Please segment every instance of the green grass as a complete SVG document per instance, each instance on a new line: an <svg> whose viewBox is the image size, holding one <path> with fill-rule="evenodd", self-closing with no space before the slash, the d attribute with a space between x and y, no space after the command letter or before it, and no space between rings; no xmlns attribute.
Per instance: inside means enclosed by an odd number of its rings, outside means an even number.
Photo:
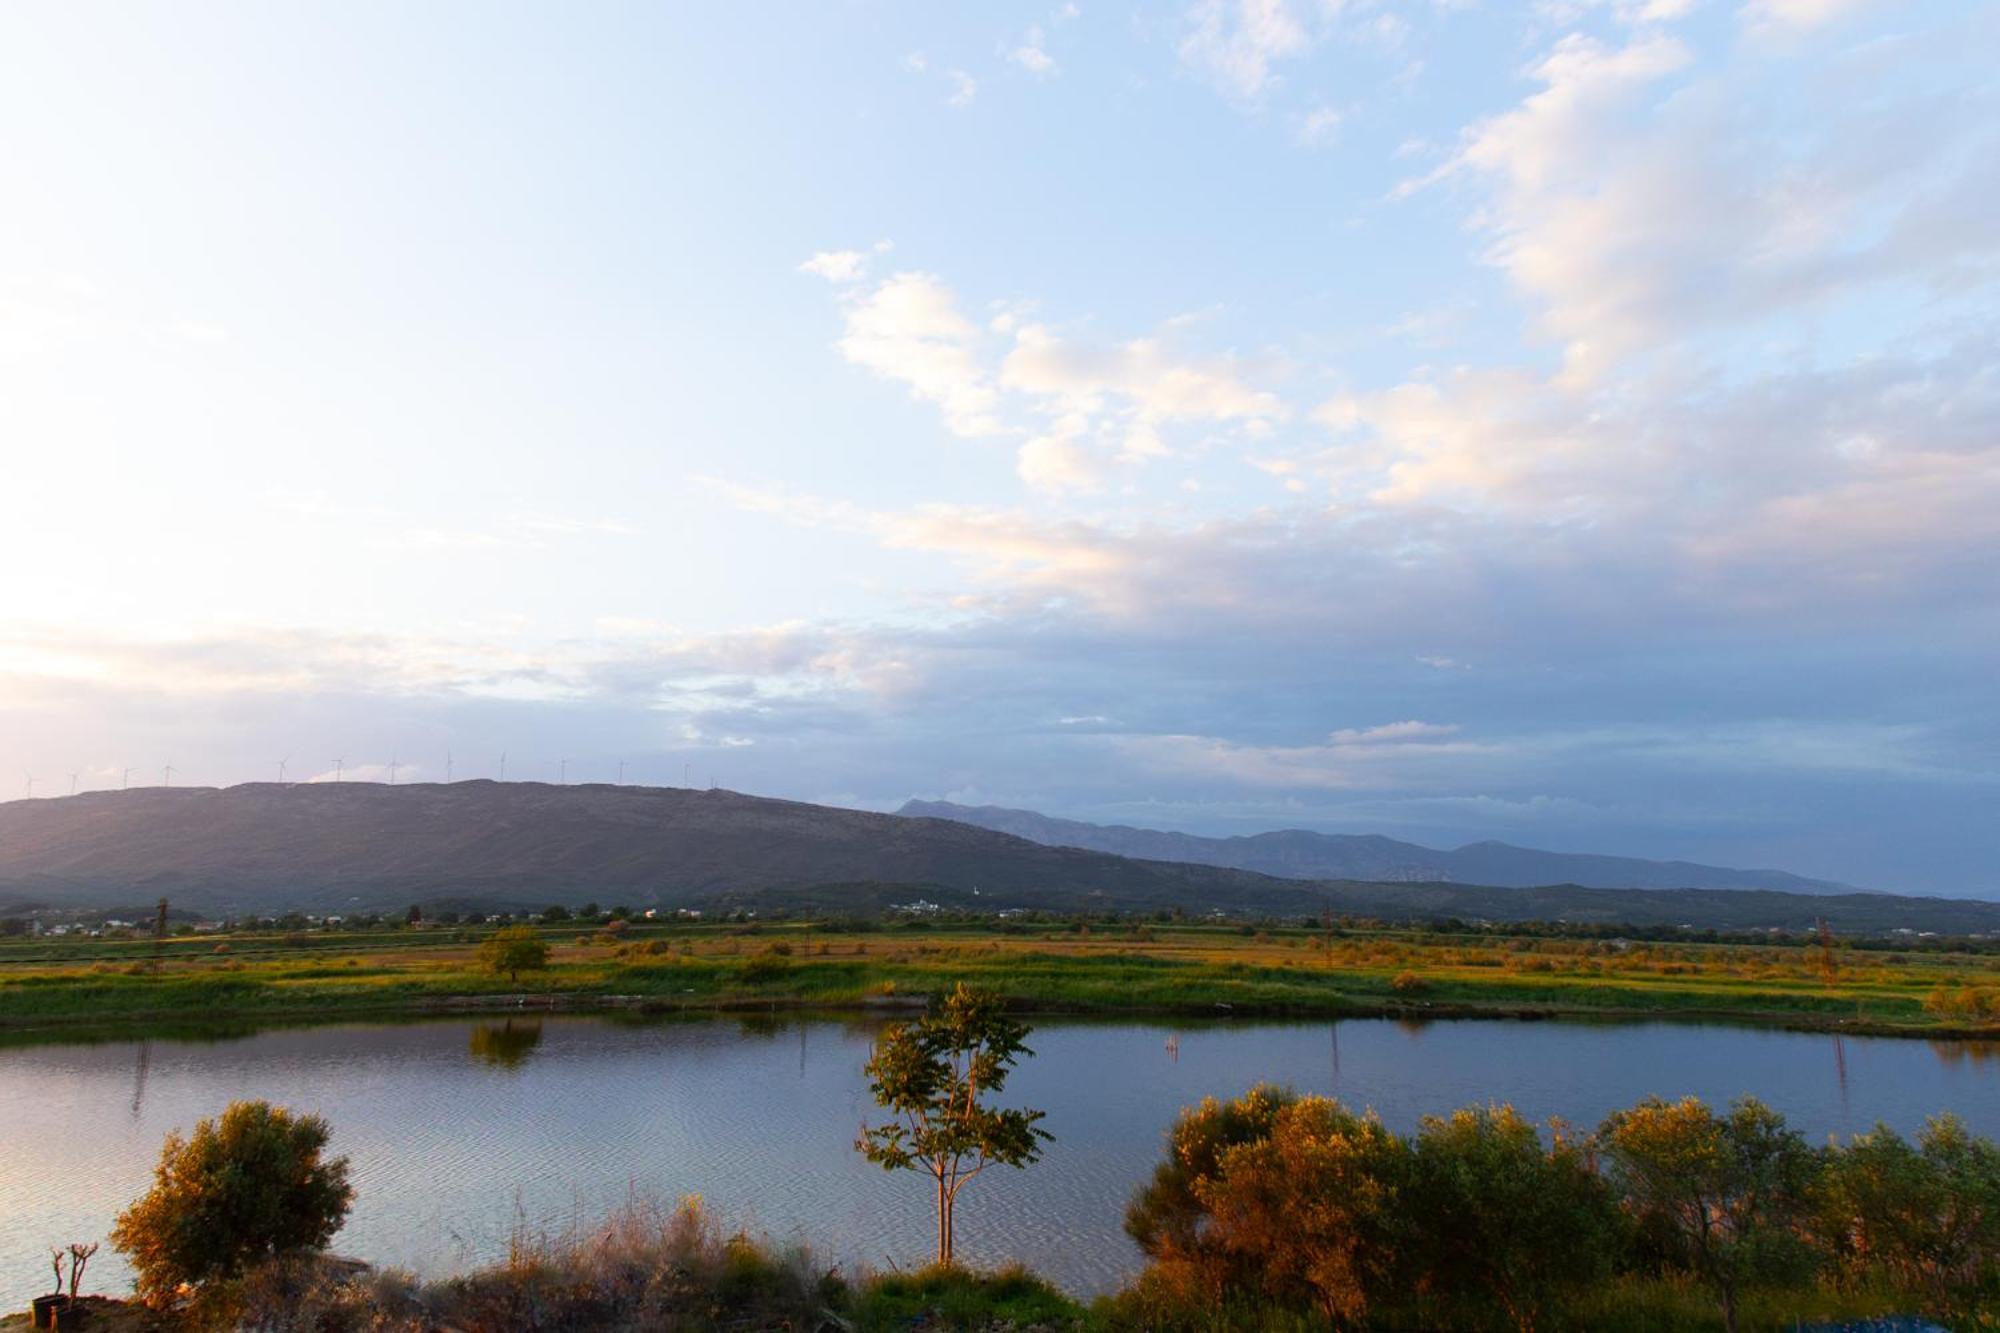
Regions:
<svg viewBox="0 0 2000 1333"><path fill-rule="evenodd" d="M1444 938L1396 930L1350 933L1332 942L1300 930L1257 933L1194 927L1133 932L902 930L853 934L790 928L646 927L619 943L575 943L588 933L570 926L544 932L557 946L552 967L509 980L476 966L476 931L383 931L286 941L270 935L200 940L200 951L171 947L155 962L150 941L107 941L91 963L74 958L72 945L15 944L0 959L0 1028L76 1024L145 1026L198 1014L229 1020L400 1015L505 1005L525 996L554 1007L632 1006L656 1010L757 1006L838 1007L878 1005L964 981L996 990L1022 1009L1053 1013L1336 1017L1381 1014L1433 1017L1481 1015L1723 1018L1855 1031L1945 1035L1966 1032L1965 1020L1927 1013L1924 997L1941 984L2000 988L2000 959L1976 955L1853 955L1830 981L1798 946L1649 945L1633 948L1574 941Z"/></svg>
<svg viewBox="0 0 2000 1333"><path fill-rule="evenodd" d="M878 1274L867 1279L854 1294L847 1315L858 1329L886 1331L940 1325L950 1328L977 1329L999 1326L1069 1328L1097 1323L1082 1307L1051 1285L1016 1264L993 1272L933 1267L910 1274Z"/></svg>

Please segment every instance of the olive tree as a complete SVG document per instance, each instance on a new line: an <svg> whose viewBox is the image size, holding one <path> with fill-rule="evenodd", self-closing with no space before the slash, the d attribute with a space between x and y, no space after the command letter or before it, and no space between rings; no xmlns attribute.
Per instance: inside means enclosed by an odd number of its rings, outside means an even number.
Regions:
<svg viewBox="0 0 2000 1333"><path fill-rule="evenodd" d="M1798 1133L1787 1128L1782 1116L1754 1098L1739 1098L1722 1117L1694 1096L1672 1104L1656 1097L1609 1116L1598 1134L1614 1186L1639 1221L1659 1227L1673 1237L1690 1269L1717 1292L1728 1333L1736 1333L1740 1287L1761 1279L1791 1276L1807 1264L1809 1256L1798 1234L1819 1168L1819 1157Z"/></svg>
<svg viewBox="0 0 2000 1333"><path fill-rule="evenodd" d="M550 947L539 933L531 926L511 926L500 929L482 943L478 952L480 964L497 974L504 973L511 980L517 980L520 972L546 968Z"/></svg>
<svg viewBox="0 0 2000 1333"><path fill-rule="evenodd" d="M342 1224L353 1196L346 1158L323 1158L329 1132L325 1120L258 1101L237 1101L215 1120L201 1120L189 1138L172 1132L163 1146L152 1189L120 1214L111 1233L112 1244L127 1256L136 1274L136 1290L150 1305L172 1304L182 1292L236 1276L253 1264L278 1256L322 1248Z"/></svg>
<svg viewBox="0 0 2000 1333"><path fill-rule="evenodd" d="M982 1103L981 1096L999 1093L1019 1057L1033 1054L1024 1044L1028 1029L1006 1015L997 996L958 985L935 1001L927 1013L915 1023L892 1025L881 1034L865 1067L876 1102L893 1115L887 1124L863 1127L855 1148L887 1170L921 1170L933 1178L936 1189L936 1262L944 1266L954 1262L955 1204L963 1187L992 1164L1022 1168L1037 1160L1048 1134L1037 1126L1045 1114L1039 1110L998 1108Z"/></svg>

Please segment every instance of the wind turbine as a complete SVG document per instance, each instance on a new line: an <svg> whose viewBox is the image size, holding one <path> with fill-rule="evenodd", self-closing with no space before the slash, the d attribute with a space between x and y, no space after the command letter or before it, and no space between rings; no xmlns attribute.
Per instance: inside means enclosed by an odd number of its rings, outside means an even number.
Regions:
<svg viewBox="0 0 2000 1333"><path fill-rule="evenodd" d="M392 755L388 770L389 776L389 785L395 785L398 770L400 766L400 762L398 757Z"/></svg>
<svg viewBox="0 0 2000 1333"><path fill-rule="evenodd" d="M618 785L624 785L626 764L624 760L620 760L618 764L618 774L617 781Z"/></svg>
<svg viewBox="0 0 2000 1333"><path fill-rule="evenodd" d="M129 777L135 770L130 767L127 767L122 770L121 781L121 790L129 790Z"/></svg>
<svg viewBox="0 0 2000 1333"><path fill-rule="evenodd" d="M70 786L70 795L74 796L77 792L78 783L80 775L77 771L70 774L71 781Z"/></svg>
<svg viewBox="0 0 2000 1333"><path fill-rule="evenodd" d="M503 751L500 755L499 760L499 781L504 783L506 779L506 773L507 753Z"/></svg>
<svg viewBox="0 0 2000 1333"><path fill-rule="evenodd" d="M171 787L171 779L173 775L177 770L169 761L163 768L163 785L169 788Z"/></svg>
<svg viewBox="0 0 2000 1333"><path fill-rule="evenodd" d="M333 761L336 773L336 784L341 783L344 766L344 759L336 757Z"/></svg>
<svg viewBox="0 0 2000 1333"><path fill-rule="evenodd" d="M26 775L26 798L32 800L36 779L31 773Z"/></svg>
<svg viewBox="0 0 2000 1333"><path fill-rule="evenodd" d="M567 758L560 760L559 769L559 785L566 785L567 763Z"/></svg>
<svg viewBox="0 0 2000 1333"><path fill-rule="evenodd" d="M277 780L280 786L285 785L286 770L289 762L289 757L278 761L277 768Z"/></svg>
<svg viewBox="0 0 2000 1333"><path fill-rule="evenodd" d="M453 755L451 750L448 746L447 751L446 774L446 780L447 786L453 782L454 768L454 764Z"/></svg>

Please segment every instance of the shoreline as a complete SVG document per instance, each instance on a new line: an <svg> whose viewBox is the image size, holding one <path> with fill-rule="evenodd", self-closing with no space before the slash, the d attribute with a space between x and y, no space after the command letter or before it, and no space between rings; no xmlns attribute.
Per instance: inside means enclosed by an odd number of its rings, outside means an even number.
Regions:
<svg viewBox="0 0 2000 1333"><path fill-rule="evenodd" d="M422 1021L456 1017L501 1018L525 1014L628 1015L649 1018L741 1016L751 1014L869 1017L887 1020L920 1013L928 999L923 993L843 999L793 995L737 994L684 999L659 995L548 991L497 993L471 992L334 1004L314 1002L190 1016L183 1011L136 1009L115 1017L79 1014L22 1019L0 1016L0 1045L13 1038L60 1040L87 1033L90 1039L113 1041L184 1036L192 1040L271 1028L312 1027L356 1021ZM1337 994L1324 1004L1249 1000L1238 1002L1193 1000L1180 1004L1105 1005L1082 1002L1059 1003L1011 994L999 987L1010 1011L1023 1017L1059 1020L1204 1020L1212 1023L1383 1020L1410 1022L1498 1021L1620 1025L1664 1022L1692 1026L1721 1025L1834 1036L2000 1043L2000 1029L1729 1007L1574 1005L1496 1001L1373 1001Z"/></svg>

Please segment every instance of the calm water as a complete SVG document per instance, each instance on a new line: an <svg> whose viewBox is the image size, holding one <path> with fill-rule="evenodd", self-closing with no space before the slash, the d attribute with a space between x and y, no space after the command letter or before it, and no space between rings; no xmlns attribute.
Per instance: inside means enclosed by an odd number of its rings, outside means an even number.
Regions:
<svg viewBox="0 0 2000 1333"><path fill-rule="evenodd" d="M729 1021L635 1024L591 1017L296 1028L214 1043L176 1040L0 1049L0 1310L45 1289L45 1246L103 1236L118 1209L145 1188L163 1135L242 1097L262 1097L327 1116L337 1150L352 1157L358 1197L337 1249L436 1276L499 1255L520 1217L553 1227L598 1216L637 1191L668 1198L698 1192L730 1220L783 1238L810 1237L832 1259L920 1263L931 1240L930 1200L920 1180L868 1167L849 1146L870 1108L861 1074L871 1027L826 1020L756 1028ZM1586 1125L1646 1094L1761 1095L1814 1137L1863 1129L1879 1118L1909 1133L1934 1111L1953 1109L1985 1134L2000 1136L2000 1044L1844 1038L1715 1026L1449 1022L1420 1027L1373 1020L1325 1024L1181 1028L1159 1023L1043 1025L1030 1040L1035 1049L1008 1092L1046 1111L1056 1143L1028 1172L989 1171L961 1199L962 1250L975 1262L1017 1258L1080 1293L1112 1287L1138 1263L1119 1226L1124 1203L1157 1159L1164 1131L1181 1105L1271 1079L1375 1108L1396 1128L1465 1103L1504 1099L1536 1118L1557 1114ZM127 1275L107 1246L90 1272L100 1290L122 1290Z"/></svg>

